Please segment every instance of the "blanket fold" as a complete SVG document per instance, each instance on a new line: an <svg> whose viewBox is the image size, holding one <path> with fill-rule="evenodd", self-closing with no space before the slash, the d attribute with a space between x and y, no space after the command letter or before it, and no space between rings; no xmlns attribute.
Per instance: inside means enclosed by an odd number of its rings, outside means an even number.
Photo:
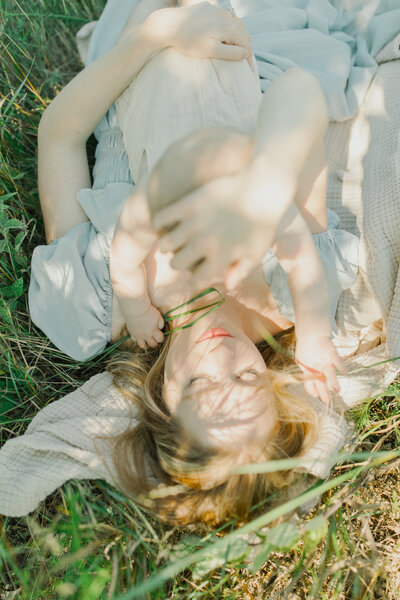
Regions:
<svg viewBox="0 0 400 600"><path fill-rule="evenodd" d="M105 436L117 435L136 423L134 412L129 407L125 399L112 382L112 377L107 373L99 373L73 392L42 409L34 418L23 435L9 440L0 450L0 513L11 516L19 516L27 514L36 508L40 502L61 485L71 479L102 479L115 486L114 470L111 457L111 446Z"/></svg>
<svg viewBox="0 0 400 600"><path fill-rule="evenodd" d="M290 67L299 67L309 71L317 77L326 95L330 120L344 121L356 113L378 68L377 57L381 50L396 37L400 30L400 7L397 1L369 0L365 1L353 0L348 1L326 0L286 0L278 2L269 0L231 0L232 5L251 36L263 93L274 79ZM400 53L397 47L397 58Z"/></svg>

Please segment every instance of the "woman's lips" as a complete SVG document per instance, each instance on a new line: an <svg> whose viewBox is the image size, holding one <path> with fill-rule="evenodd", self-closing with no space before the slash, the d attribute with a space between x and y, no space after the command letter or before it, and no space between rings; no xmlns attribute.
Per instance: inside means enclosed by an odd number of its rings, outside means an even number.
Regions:
<svg viewBox="0 0 400 600"><path fill-rule="evenodd" d="M214 328L209 330L208 330L204 333L202 335L196 342L197 343L210 339L217 337L233 337L228 331L222 328Z"/></svg>

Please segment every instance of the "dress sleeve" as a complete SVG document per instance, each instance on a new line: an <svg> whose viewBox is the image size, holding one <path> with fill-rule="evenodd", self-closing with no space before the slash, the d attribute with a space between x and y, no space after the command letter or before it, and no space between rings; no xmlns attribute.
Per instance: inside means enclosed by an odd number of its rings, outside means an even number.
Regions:
<svg viewBox="0 0 400 600"><path fill-rule="evenodd" d="M38 246L34 251L31 266L31 278L29 292L29 307L32 320L60 350L76 360L81 361L87 360L102 351L110 340L110 331L112 307L112 287L109 272L109 249L115 227L123 204L134 188L128 184L110 184L102 190L83 189L78 194L78 199L90 220L75 227L51 244Z"/></svg>

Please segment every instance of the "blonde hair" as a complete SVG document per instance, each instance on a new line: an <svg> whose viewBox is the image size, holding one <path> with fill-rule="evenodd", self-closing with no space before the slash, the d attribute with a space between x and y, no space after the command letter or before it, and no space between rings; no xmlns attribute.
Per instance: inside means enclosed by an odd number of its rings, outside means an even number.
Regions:
<svg viewBox="0 0 400 600"><path fill-rule="evenodd" d="M114 375L114 381L129 401L135 405L138 417L138 425L114 439L113 459L118 477L118 485L125 493L164 520L182 525L197 522L213 525L235 518L245 520L252 505L265 499L271 491L282 488L291 482L296 475L294 471L253 474L232 474L238 457L234 452L204 447L185 432L177 417L171 413L163 398L163 370L169 345L168 341L155 361L154 353L124 354L110 364L109 369ZM299 456L314 443L317 435L317 416L305 399L298 398L287 391L287 386L298 379L288 364L288 359L277 355L267 347L263 353L270 367L282 362L286 365L282 373L270 368L268 372L278 415L278 422L272 436L262 444L250 444L246 450L246 462L264 462L282 458ZM292 343L292 336L284 336L286 343Z"/></svg>

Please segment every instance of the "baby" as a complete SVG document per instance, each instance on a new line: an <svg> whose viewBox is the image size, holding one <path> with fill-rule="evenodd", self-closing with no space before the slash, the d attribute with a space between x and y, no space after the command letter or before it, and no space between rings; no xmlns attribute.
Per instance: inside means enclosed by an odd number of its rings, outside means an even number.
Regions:
<svg viewBox="0 0 400 600"><path fill-rule="evenodd" d="M222 175L229 175L239 172L248 161L252 153L253 143L250 138L227 128L216 126L212 128L203 128L172 145L154 168L149 176L143 174L134 192L124 205L110 249L110 270L114 289L129 332L133 340L142 348L153 347L162 342L164 321L160 312L151 301L147 287L147 274L146 263L157 260L158 236L151 225L152 219L157 212L204 183Z"/></svg>
<svg viewBox="0 0 400 600"><path fill-rule="evenodd" d="M191 58L167 47L148 62L116 103L118 118L129 160L130 171L136 184L135 192L124 207L111 248L110 267L114 290L132 338L140 347L155 346L163 340L163 319L158 309L152 304L147 289L146 259L151 262L157 238L150 226L151 214L215 177L237 172L250 157L249 141L239 135L251 133L255 130L258 110L262 97L257 70L253 55L242 61ZM171 146L186 138L185 144L181 148L177 145L173 154L175 163L168 159L169 170L160 191L159 173L167 170L160 164ZM192 0L183 0L178 5L183 6L200 3ZM238 143L237 151L230 148L231 139ZM228 24L232 17L227 13Z"/></svg>
<svg viewBox="0 0 400 600"><path fill-rule="evenodd" d="M117 113L136 189L123 208L110 250L110 271L114 292L133 340L142 348L154 347L163 341L163 318L148 288L147 273L158 260L158 236L151 224L155 212L216 178L244 173L256 155L273 144L277 155L285 155L285 165L294 170L298 161L297 186L305 164L318 143L320 158L323 132L315 122L327 122L316 117L312 107L325 104L319 86L309 74L287 73L278 78L263 97L253 60L234 61L189 58L168 47L152 58L117 101ZM259 257L260 266L281 314L280 329L287 329L296 321L296 356L300 365L328 364L331 377L338 391L335 368L342 370L343 366L330 339L337 302L342 291L354 282L356 275L356 238L337 229L338 219L331 210L327 219L325 184L313 185L316 177L323 167L311 164L314 176L306 175L300 192L292 185L296 177L282 175L274 189L269 180L275 174L258 172L259 192L255 186L260 219L253 219L257 211L243 203L241 212L227 201L220 213L224 222L237 224L234 233L225 225L225 242L231 245L235 243L238 229L247 227L249 242L256 238L260 248L265 234L263 253ZM271 123L270 115L288 94L291 83L297 78L305 78L304 86L309 87L310 100L302 103L308 109L298 123L294 122L297 108L290 105L285 109L282 123ZM180 226L181 215L170 207L169 227ZM210 196L205 201L210 210L221 200ZM196 264L187 264L187 275L199 265L201 254ZM313 240L310 229L315 222L318 226ZM277 139L275 127L283 133ZM274 156L271 164L279 164ZM295 131L291 139L288 131Z"/></svg>

